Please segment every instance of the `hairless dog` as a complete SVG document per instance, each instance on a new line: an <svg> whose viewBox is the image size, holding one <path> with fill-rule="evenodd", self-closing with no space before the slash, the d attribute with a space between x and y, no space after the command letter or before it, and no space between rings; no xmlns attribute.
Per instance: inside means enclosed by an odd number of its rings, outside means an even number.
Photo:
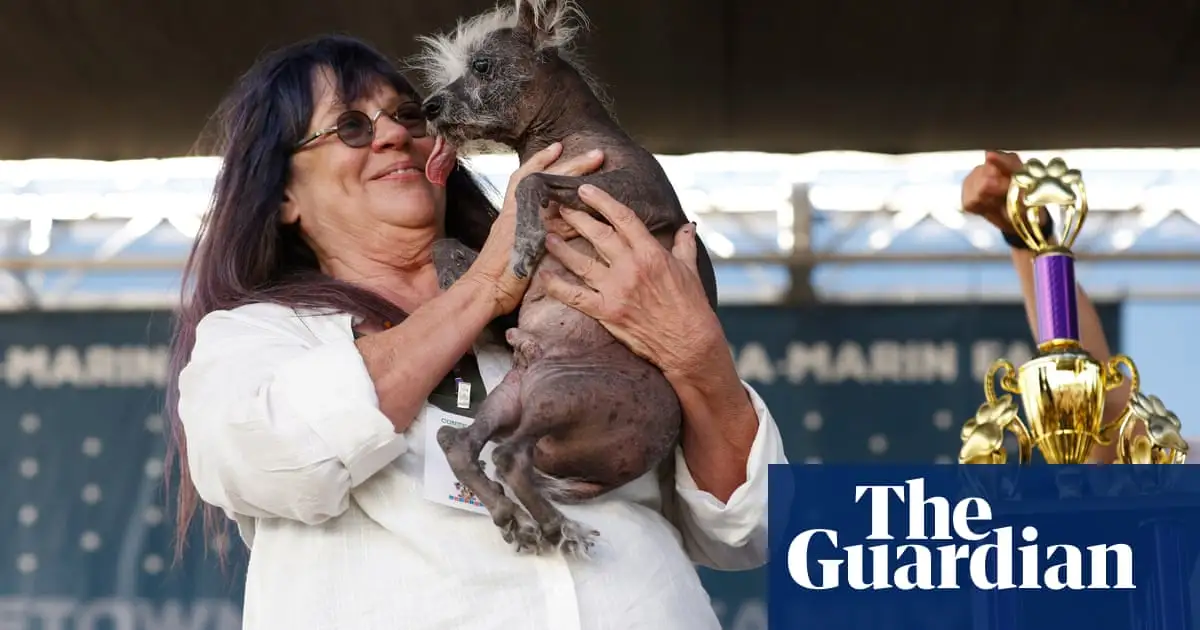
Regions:
<svg viewBox="0 0 1200 630"><path fill-rule="evenodd" d="M665 247L671 247L676 231L688 221L675 192L657 159L622 130L593 78L574 54L572 43L587 20L575 4L566 0L518 0L463 22L449 35L420 38L426 48L414 61L431 90L422 107L437 140L426 171L431 181L445 182L457 150L482 141L514 148L522 163L540 149L561 141L564 159L598 148L605 152L605 162L596 173L575 177L537 173L526 176L516 187L517 223L511 270L519 277L534 275L520 308L516 326L504 335L514 352L513 368L486 399L469 427L442 427L436 436L457 478L479 496L506 540L520 550L539 551L557 546L569 554L586 555L598 533L567 518L553 503L571 504L591 499L640 477L669 459L677 445L683 416L679 400L661 371L623 346L597 321L548 296L534 271L550 270L578 280L545 252L544 214L560 204L602 217L579 200L578 186L591 183L631 208ZM434 260L443 289L462 276L478 254L455 240L442 240L435 245ZM716 278L706 249L698 242L698 269L711 305L716 306ZM479 464L480 452L488 441L495 441L494 462L502 484L486 476ZM574 238L569 245L594 257L595 251L584 238ZM506 494L506 485L521 505Z"/></svg>

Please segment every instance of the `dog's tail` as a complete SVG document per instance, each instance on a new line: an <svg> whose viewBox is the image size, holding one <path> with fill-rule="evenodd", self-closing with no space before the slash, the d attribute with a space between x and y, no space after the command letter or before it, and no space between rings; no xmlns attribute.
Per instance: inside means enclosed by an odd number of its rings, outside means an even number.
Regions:
<svg viewBox="0 0 1200 630"><path fill-rule="evenodd" d="M534 474L534 484L543 496L552 501L565 504L576 504L596 497L604 493L608 489L599 484L577 479L553 477L535 469Z"/></svg>

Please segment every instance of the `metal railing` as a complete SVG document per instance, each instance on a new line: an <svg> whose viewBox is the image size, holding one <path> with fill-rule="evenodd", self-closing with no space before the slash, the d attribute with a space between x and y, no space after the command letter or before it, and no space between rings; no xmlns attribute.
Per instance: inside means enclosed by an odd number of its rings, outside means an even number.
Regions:
<svg viewBox="0 0 1200 630"><path fill-rule="evenodd" d="M973 159L940 156L918 168L900 158L866 156L882 166L852 166L853 156L824 156L760 156L715 158L708 164L696 156L662 158L690 215L697 219L719 270L753 270L737 281L753 283L758 276L777 278L781 269L787 270L786 287L773 278L759 287L738 285L732 293L755 299L802 303L822 299L854 300L871 296L818 290L812 277L819 271L841 269L864 273L901 265L926 265L932 268L986 268L1010 261L1003 243L979 244L975 237L995 232L980 219L964 217L957 207L956 175ZM74 180L58 171L0 163L0 175L10 171L22 187L0 181L0 200L20 207L0 205L0 282L0 301L66 305L74 291L80 300L102 301L102 292L73 289L91 274L125 274L179 272L185 263L189 240L202 215L204 182L212 163L191 159L176 166L153 160L140 183L131 165L84 164L83 176L93 190L112 179L111 191L87 195L69 192ZM1097 184L1093 215L1084 232L1110 238L1108 246L1091 247L1085 238L1076 251L1081 263L1167 264L1200 262L1200 229L1192 242L1163 244L1149 250L1128 247L1139 235L1177 216L1194 226L1200 224L1200 183L1200 151L1150 152L1159 157L1117 160L1113 151L1090 157L1099 169L1138 168L1121 174L1135 183L1122 188ZM51 235L56 226L86 227L107 222L124 222L90 251L66 256L51 247ZM947 251L945 247L893 247L894 241L929 220L970 245ZM1106 290L1127 295L1167 297L1200 295L1200 286L1152 287L1130 281L1127 287ZM147 253L134 251L139 240L163 228L182 234L177 247ZM493 184L505 182L510 165L484 159L480 170ZM873 229L869 245L849 246L850 234ZM130 291L111 291L113 301L134 299ZM984 295L975 286L946 294ZM891 294L912 297L922 290L900 288ZM55 200L73 204L46 215ZM178 178L179 189L171 189L172 177ZM56 276L48 289L44 276ZM143 302L153 291L138 293ZM751 246L733 246L738 239Z"/></svg>

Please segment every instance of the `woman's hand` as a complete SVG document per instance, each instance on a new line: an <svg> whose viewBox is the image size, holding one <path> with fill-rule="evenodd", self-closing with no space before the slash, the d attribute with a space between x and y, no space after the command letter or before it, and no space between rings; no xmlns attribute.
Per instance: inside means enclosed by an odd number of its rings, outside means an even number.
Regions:
<svg viewBox="0 0 1200 630"><path fill-rule="evenodd" d="M596 248L600 260L584 254L553 234L547 237L547 250L585 284L563 273L543 276L548 295L594 318L634 352L662 370L680 399L684 420L681 444L687 467L697 486L724 502L745 481L748 457L758 428L758 416L736 370L717 315L710 306L697 272L695 224L686 225L676 233L673 248L668 252L629 208L592 186L580 187L581 199L610 222L611 228L584 212L561 208L563 219Z"/></svg>
<svg viewBox="0 0 1200 630"><path fill-rule="evenodd" d="M1013 229L1006 210L1006 198L1013 174L1022 168L1022 162L1015 153L988 151L985 155L985 162L972 170L962 182L962 206L965 211L983 218L1003 232L1012 233Z"/></svg>
<svg viewBox="0 0 1200 630"><path fill-rule="evenodd" d="M547 250L586 284L582 285L564 275L545 276L546 292L552 297L594 318L634 352L660 368L669 378L704 370L715 350L727 354L728 350L717 316L711 309L697 272L695 228L693 224L685 225L676 235L673 249L669 252L653 237L639 218L627 207L593 186L582 186L579 191L582 200L606 218L612 226L605 225L584 212L565 208L560 209L563 219L594 246L602 261L583 254L554 234L547 236Z"/></svg>
<svg viewBox="0 0 1200 630"><path fill-rule="evenodd" d="M554 143L531 157L511 175L501 210L491 229L489 237L471 269L472 276L489 290L495 301L495 316L511 312L519 304L529 284L529 279L519 279L512 273L510 263L515 241L516 217L516 206L515 193L518 183L527 175L537 172L571 176L581 176L592 172L599 168L604 159L603 152L596 150L558 163L563 148L560 143Z"/></svg>

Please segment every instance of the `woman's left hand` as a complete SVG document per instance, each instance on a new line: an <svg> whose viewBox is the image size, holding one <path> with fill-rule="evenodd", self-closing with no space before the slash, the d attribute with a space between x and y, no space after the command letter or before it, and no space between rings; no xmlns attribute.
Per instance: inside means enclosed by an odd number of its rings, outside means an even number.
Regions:
<svg viewBox="0 0 1200 630"><path fill-rule="evenodd" d="M567 269L582 279L584 286L564 275L552 274L545 277L546 292L552 297L597 320L632 351L661 369L668 378L689 376L704 370L714 351L729 352L719 320L711 308L697 272L695 226L689 223L676 232L673 250L667 251L630 209L594 186L586 185L579 189L581 199L609 221L611 227L593 218L588 213L564 207L560 209L563 219L593 245L601 259L596 259L578 251L554 234L547 235L546 248Z"/></svg>

